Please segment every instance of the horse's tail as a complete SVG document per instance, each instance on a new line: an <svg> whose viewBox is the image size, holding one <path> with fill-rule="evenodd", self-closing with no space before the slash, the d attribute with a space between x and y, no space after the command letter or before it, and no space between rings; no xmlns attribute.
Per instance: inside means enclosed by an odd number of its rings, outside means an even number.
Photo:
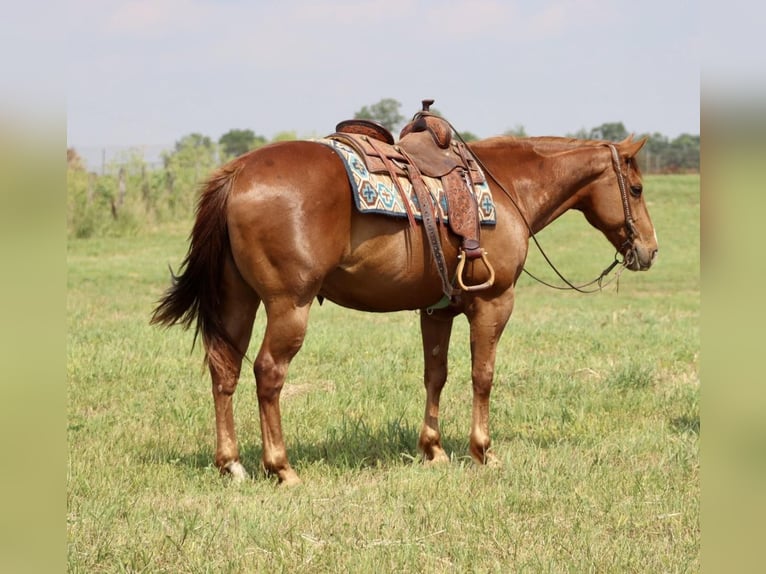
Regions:
<svg viewBox="0 0 766 574"><path fill-rule="evenodd" d="M225 362L225 357L220 353L224 348L239 353L224 329L217 307L222 298L222 276L224 263L230 251L226 209L231 188L241 165L236 161L218 169L210 178L201 190L196 209L196 218L190 237L189 249L177 275L171 271L172 284L159 301L153 313L150 323L168 326L180 323L187 329L196 320L194 342L201 332L204 344L206 360L215 364Z"/></svg>

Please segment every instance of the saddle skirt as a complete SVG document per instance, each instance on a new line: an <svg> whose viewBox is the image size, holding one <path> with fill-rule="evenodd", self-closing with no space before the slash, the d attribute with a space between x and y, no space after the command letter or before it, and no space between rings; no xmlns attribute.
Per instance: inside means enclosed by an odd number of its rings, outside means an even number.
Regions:
<svg viewBox="0 0 766 574"><path fill-rule="evenodd" d="M418 220L422 220L422 211L407 169L411 156L406 156L393 146L377 142L373 145L379 149L384 146L398 180L398 186L393 180L391 173L369 142L358 134L336 133L318 141L333 149L343 161L351 184L356 208L362 213L374 213L404 218L411 214ZM477 208L479 224L490 226L496 223L495 206L490 189L480 168L474 162L470 179L474 187L470 191L465 169L458 170L446 153L434 152L418 167L431 198L434 212L442 223L450 223L450 217L460 219L460 213ZM461 187L465 189L464 194L455 191ZM405 199L400 192L399 188L404 190ZM475 207L470 206L475 201Z"/></svg>

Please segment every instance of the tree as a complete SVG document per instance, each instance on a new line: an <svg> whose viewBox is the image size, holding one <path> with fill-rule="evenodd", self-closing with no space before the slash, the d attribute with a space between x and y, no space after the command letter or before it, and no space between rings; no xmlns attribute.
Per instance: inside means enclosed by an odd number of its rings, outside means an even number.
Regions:
<svg viewBox="0 0 766 574"><path fill-rule="evenodd" d="M214 146L214 145L210 137L197 133L192 133L182 137L176 142L174 147L176 153L184 153L190 150L211 150Z"/></svg>
<svg viewBox="0 0 766 574"><path fill-rule="evenodd" d="M667 155L666 171L679 172L698 171L700 166L700 135L681 134L670 143Z"/></svg>
<svg viewBox="0 0 766 574"><path fill-rule="evenodd" d="M212 141L210 137L197 133L193 133L182 137L176 142L174 147L174 151L170 153L167 152L163 153L163 158L166 168L194 168L196 172L207 171L211 169L217 165L219 152L218 146Z"/></svg>
<svg viewBox="0 0 766 574"><path fill-rule="evenodd" d="M605 123L595 128L590 131L590 139L595 139L619 142L626 138L629 134L622 122L611 122L609 123Z"/></svg>
<svg viewBox="0 0 766 574"><path fill-rule="evenodd" d="M566 133L566 137L578 139L589 139L592 132L583 128L579 128L576 132L572 133Z"/></svg>
<svg viewBox="0 0 766 574"><path fill-rule="evenodd" d="M527 137L527 134L523 125L517 123L514 128L506 130L503 135L510 136L518 137L522 138L523 137Z"/></svg>
<svg viewBox="0 0 766 574"><path fill-rule="evenodd" d="M639 164L642 170L648 173L655 173L663 171L664 167L663 162L666 159L669 142L668 137L658 132L650 134L644 134L638 137L648 137L647 141L641 151L639 158Z"/></svg>
<svg viewBox="0 0 766 574"><path fill-rule="evenodd" d="M298 139L298 135L295 131L291 131L281 131L274 135L272 141L275 142L280 142L296 140Z"/></svg>
<svg viewBox="0 0 766 574"><path fill-rule="evenodd" d="M266 138L256 135L254 131L250 129L231 129L220 137L218 142L222 149L223 155L227 158L237 157L266 143Z"/></svg>
<svg viewBox="0 0 766 574"><path fill-rule="evenodd" d="M397 100L390 98L384 98L375 104L369 106L363 106L360 110L355 113L354 117L358 119L367 119L379 122L389 130L394 132L401 126L405 119L399 112L401 105Z"/></svg>
<svg viewBox="0 0 766 574"><path fill-rule="evenodd" d="M700 168L700 135L682 134L671 141L668 137L658 132L637 135L635 139L646 137L647 141L638 156L638 162L641 169L644 173L663 173L698 172ZM575 133L566 136L580 139L595 139L611 141L620 141L626 138L629 134L621 121L603 124L590 130L582 128Z"/></svg>
<svg viewBox="0 0 766 574"><path fill-rule="evenodd" d="M183 137L175 143L175 151L163 153L163 158L168 189L167 194L170 211L179 210L191 213L194 204L195 196L194 191L202 181L219 164L219 146L208 137L198 133L193 133Z"/></svg>
<svg viewBox="0 0 766 574"><path fill-rule="evenodd" d="M71 147L67 147L67 168L77 171L85 171L85 166L84 162L81 157L75 149Z"/></svg>

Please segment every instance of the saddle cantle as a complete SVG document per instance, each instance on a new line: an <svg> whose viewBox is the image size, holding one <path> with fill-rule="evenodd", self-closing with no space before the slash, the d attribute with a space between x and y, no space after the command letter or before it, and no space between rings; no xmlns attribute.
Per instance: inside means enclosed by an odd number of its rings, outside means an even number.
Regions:
<svg viewBox="0 0 766 574"><path fill-rule="evenodd" d="M449 229L462 240L456 277L461 290L472 291L488 288L494 281L494 272L480 244L480 222L474 186L487 183L476 160L463 142L452 137L452 128L449 122L429 111L432 100L423 100L423 109L401 130L399 143L394 143L393 137L385 127L375 122L359 119L340 122L336 127L336 132L329 137L350 146L360 155L370 173L389 174L403 200L411 226L415 224L415 218L407 206L406 193L399 181L399 177L404 176L410 181L418 203L424 228L441 278L444 294L451 298L457 293L447 275L447 269L436 225L441 220L434 214L439 212L422 177L440 179L446 197ZM478 285L466 285L462 278L465 260L481 258L490 273L490 280Z"/></svg>
<svg viewBox="0 0 766 574"><path fill-rule="evenodd" d="M342 121L336 125L336 132L351 133L368 136L388 144L395 144L394 137L387 128L378 122L366 119L351 119Z"/></svg>

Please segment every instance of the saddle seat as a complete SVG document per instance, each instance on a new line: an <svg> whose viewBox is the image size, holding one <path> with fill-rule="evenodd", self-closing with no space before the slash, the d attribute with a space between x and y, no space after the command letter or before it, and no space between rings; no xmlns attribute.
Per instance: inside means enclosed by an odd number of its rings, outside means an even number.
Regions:
<svg viewBox="0 0 766 574"><path fill-rule="evenodd" d="M349 142L365 159L368 170L372 173L385 173L390 171L385 158L393 160L397 175L407 175L401 166L412 163L422 175L440 179L458 167L470 171L471 181L475 184L485 183L485 179L474 158L462 142L453 140L451 127L448 121L431 113L428 109L434 100L423 100L423 109L401 130L398 143L395 143L393 136L382 124L371 120L361 119L346 120L337 124L334 137L344 134L355 136Z"/></svg>

